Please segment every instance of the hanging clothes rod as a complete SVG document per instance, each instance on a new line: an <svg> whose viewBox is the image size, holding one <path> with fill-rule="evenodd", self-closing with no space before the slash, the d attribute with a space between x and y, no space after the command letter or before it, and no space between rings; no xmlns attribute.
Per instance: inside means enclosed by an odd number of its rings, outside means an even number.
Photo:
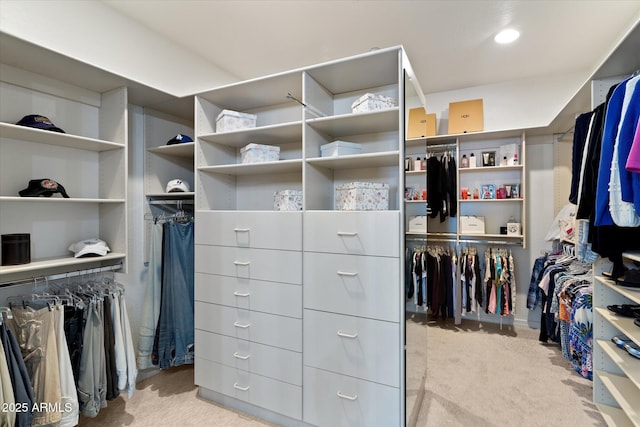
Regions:
<svg viewBox="0 0 640 427"><path fill-rule="evenodd" d="M516 241L494 240L484 239L459 239L459 240L455 237L438 237L434 238L430 237L426 237L428 242L446 242L461 243L482 244L505 245L518 246L521 244Z"/></svg>
<svg viewBox="0 0 640 427"><path fill-rule="evenodd" d="M151 205L177 205L181 204L186 205L193 205L195 201L188 199L190 200L152 200L148 202Z"/></svg>
<svg viewBox="0 0 640 427"><path fill-rule="evenodd" d="M452 148L456 148L458 144L454 143L448 143L448 144L426 145L427 151L436 150L440 150L445 149L443 150L448 150Z"/></svg>
<svg viewBox="0 0 640 427"><path fill-rule="evenodd" d="M70 271L69 272L46 276L34 276L30 278L16 281L2 282L0 286L9 286L32 283L53 281L63 279L86 275L114 271L122 269L123 265L121 262L117 264L89 269Z"/></svg>
<svg viewBox="0 0 640 427"><path fill-rule="evenodd" d="M556 140L557 142L561 142L567 135L574 133L574 131L575 127L573 125L572 127L563 133L558 136Z"/></svg>

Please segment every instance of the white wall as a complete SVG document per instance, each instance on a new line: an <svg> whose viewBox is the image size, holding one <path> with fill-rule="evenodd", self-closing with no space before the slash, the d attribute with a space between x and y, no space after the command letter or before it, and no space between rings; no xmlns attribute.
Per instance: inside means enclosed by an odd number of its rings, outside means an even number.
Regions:
<svg viewBox="0 0 640 427"><path fill-rule="evenodd" d="M0 31L132 80L176 96L185 96L239 80L226 71L143 27L99 1L58 0L54 7L49 0L1 0Z"/></svg>
<svg viewBox="0 0 640 427"><path fill-rule="evenodd" d="M547 127L576 93L576 82L584 82L588 76L582 73L550 77L541 77L466 88L458 90L426 94L427 113L436 113L438 124L438 134L448 134L448 108L450 102L461 101L482 98L484 110L484 131L493 131L511 129Z"/></svg>

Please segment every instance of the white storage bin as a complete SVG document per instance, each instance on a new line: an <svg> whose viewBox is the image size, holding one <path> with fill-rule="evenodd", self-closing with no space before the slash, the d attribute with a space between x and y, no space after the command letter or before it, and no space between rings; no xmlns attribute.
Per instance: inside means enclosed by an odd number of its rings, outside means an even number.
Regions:
<svg viewBox="0 0 640 427"><path fill-rule="evenodd" d="M257 163L275 161L279 160L280 147L250 143L241 149L241 163Z"/></svg>
<svg viewBox="0 0 640 427"><path fill-rule="evenodd" d="M417 216L409 216L408 229L409 232L416 232L425 233L427 229L427 215L419 215Z"/></svg>
<svg viewBox="0 0 640 427"><path fill-rule="evenodd" d="M225 109L220 112L216 119L216 133L225 132L256 127L256 122L257 116L252 114L239 112Z"/></svg>
<svg viewBox="0 0 640 427"><path fill-rule="evenodd" d="M460 215L460 234L485 234L485 216L468 216Z"/></svg>
<svg viewBox="0 0 640 427"><path fill-rule="evenodd" d="M302 204L302 191L294 190L283 190L275 193L274 196L274 210L279 211L301 211L303 207Z"/></svg>
<svg viewBox="0 0 640 427"><path fill-rule="evenodd" d="M347 184L337 185L335 189L335 210L389 210L389 185L384 183L362 182L353 182Z"/></svg>
<svg viewBox="0 0 640 427"><path fill-rule="evenodd" d="M321 146L321 157L331 157L343 155L360 154L361 152L361 144L347 142L338 140Z"/></svg>
<svg viewBox="0 0 640 427"><path fill-rule="evenodd" d="M352 103L352 113L366 112L386 109L394 107L397 105L395 99L382 95L374 94L370 93L366 93Z"/></svg>

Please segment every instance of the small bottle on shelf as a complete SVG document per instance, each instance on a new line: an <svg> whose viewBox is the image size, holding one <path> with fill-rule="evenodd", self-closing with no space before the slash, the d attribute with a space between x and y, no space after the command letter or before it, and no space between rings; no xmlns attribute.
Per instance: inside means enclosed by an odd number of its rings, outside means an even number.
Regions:
<svg viewBox="0 0 640 427"><path fill-rule="evenodd" d="M474 153L471 153L469 159L469 168L475 168L477 165L476 161L476 157L475 157Z"/></svg>
<svg viewBox="0 0 640 427"><path fill-rule="evenodd" d="M461 160L460 164L460 168L468 168L469 166L469 160L466 155L467 154L464 154Z"/></svg>
<svg viewBox="0 0 640 427"><path fill-rule="evenodd" d="M513 159L513 165L518 165L519 163L518 155L519 154L515 153Z"/></svg>
<svg viewBox="0 0 640 427"><path fill-rule="evenodd" d="M415 162L414 163L414 171L419 171L423 169L421 169L422 163L420 157L417 157Z"/></svg>
<svg viewBox="0 0 640 427"><path fill-rule="evenodd" d="M506 156L504 156L501 163L501 166L506 166L508 165L508 161Z"/></svg>

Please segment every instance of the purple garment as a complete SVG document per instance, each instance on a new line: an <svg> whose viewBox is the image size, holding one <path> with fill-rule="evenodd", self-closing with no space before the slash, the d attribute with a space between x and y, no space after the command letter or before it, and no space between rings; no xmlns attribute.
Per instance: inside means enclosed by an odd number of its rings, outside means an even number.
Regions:
<svg viewBox="0 0 640 427"><path fill-rule="evenodd" d="M626 168L627 171L636 173L640 173L640 122L639 120L636 126L635 134L629 155L627 159Z"/></svg>

